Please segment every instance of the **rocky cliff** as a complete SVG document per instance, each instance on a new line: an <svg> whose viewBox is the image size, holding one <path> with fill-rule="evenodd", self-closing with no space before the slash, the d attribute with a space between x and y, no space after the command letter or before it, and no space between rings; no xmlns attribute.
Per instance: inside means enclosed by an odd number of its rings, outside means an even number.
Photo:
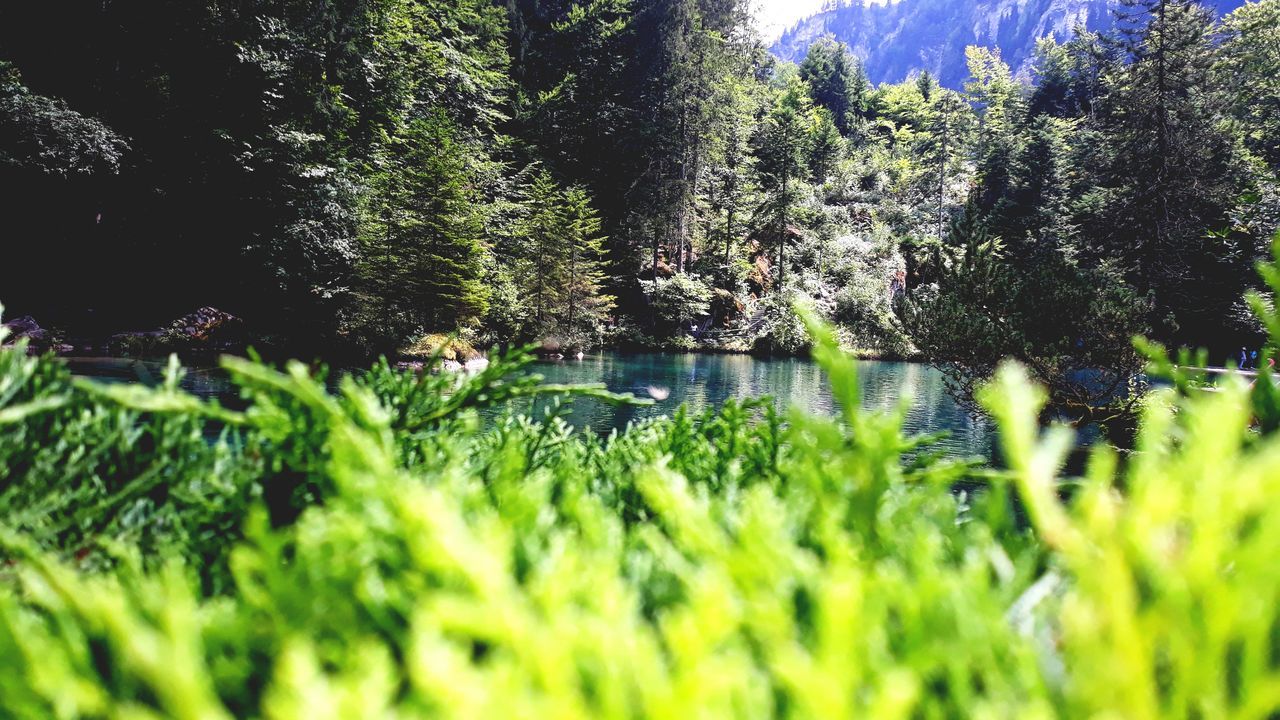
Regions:
<svg viewBox="0 0 1280 720"><path fill-rule="evenodd" d="M862 0L847 0L805 20L786 31L772 49L779 58L799 62L812 42L829 34L847 43L866 63L872 82L898 82L923 69L935 74L949 87L961 87L967 75L963 50L971 44L999 48L1006 61L1017 71L1025 72L1033 58L1037 40L1051 35L1061 41L1069 38L1077 25L1093 30L1108 30L1115 24L1114 10L1121 6L1120 0L891 0L886 4L864 4ZM1205 3L1219 13L1227 12L1243 4L1243 0L1211 0Z"/></svg>

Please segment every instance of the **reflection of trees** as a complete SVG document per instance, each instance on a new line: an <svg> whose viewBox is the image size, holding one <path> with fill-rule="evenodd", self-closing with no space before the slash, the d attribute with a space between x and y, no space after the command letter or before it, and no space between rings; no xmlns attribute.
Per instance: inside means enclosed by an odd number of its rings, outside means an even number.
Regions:
<svg viewBox="0 0 1280 720"><path fill-rule="evenodd" d="M780 408L794 407L817 413L832 413L833 403L826 377L816 364L803 360L763 360L741 355L646 354L642 355L614 355L539 365L536 370L553 383L605 383L612 391L643 394L649 386L671 389L670 399L649 408L620 408L589 400L576 401L570 421L576 425L602 431L644 419L670 414L683 402L693 413L723 404L728 399L746 400L767 396L774 398ZM953 436L945 445L959 453L985 452L990 448L992 435L987 422L970 417L948 396L942 375L928 366L904 363L868 362L861 364L864 407L891 411L906 393L913 398L906 420L907 431L918 434L949 430Z"/></svg>

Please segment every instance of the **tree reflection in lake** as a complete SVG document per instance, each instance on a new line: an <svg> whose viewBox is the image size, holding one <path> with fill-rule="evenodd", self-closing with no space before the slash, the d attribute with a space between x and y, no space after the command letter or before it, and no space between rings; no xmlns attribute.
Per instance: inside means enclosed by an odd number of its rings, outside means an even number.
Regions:
<svg viewBox="0 0 1280 720"><path fill-rule="evenodd" d="M618 407L587 399L576 400L567 419L578 428L601 432L625 428L629 423L674 412L683 402L696 412L732 400L772 397L780 408L795 407L822 414L835 412L828 382L819 367L811 361L796 359L759 359L745 355L651 354L605 354L537 364L534 370L552 383L603 383L610 389L656 400L651 407ZM864 407L890 409L907 394L913 399L904 424L912 435L947 431L952 435L940 444L951 454L991 457L994 435L987 419L971 417L947 395L942 374L928 366L910 363L869 361L860 363ZM165 362L106 358L78 358L67 360L74 373L105 381L158 383L163 375ZM187 369L182 387L197 395L234 401L234 390L218 370L200 367ZM523 407L540 415L543 401Z"/></svg>
<svg viewBox="0 0 1280 720"><path fill-rule="evenodd" d="M759 359L742 355L655 354L608 354L588 356L582 360L538 363L535 371L556 383L603 383L614 392L630 392L640 397L654 397L653 389L669 391L669 396L651 407L619 408L595 401L577 401L568 419L575 425L601 431L625 427L629 422L672 413L682 402L695 411L719 405L732 398L740 400L768 396L774 398L779 407L796 407L823 414L835 411L828 382L819 367L811 361L795 359ZM952 454L990 456L994 435L987 419L971 417L947 395L942 374L929 366L912 363L871 361L860 363L864 407L890 409L907 394L913 399L905 421L908 432L919 434L947 431L952 435L941 444Z"/></svg>

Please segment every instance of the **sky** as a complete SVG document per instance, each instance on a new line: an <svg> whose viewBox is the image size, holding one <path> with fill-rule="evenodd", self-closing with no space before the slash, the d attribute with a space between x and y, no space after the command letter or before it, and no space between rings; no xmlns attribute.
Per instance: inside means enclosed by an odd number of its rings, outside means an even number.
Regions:
<svg viewBox="0 0 1280 720"><path fill-rule="evenodd" d="M799 20L817 13L828 0L754 0L757 22L766 40L772 41L781 36L782 32ZM885 4L897 0L863 0L870 4Z"/></svg>
<svg viewBox="0 0 1280 720"><path fill-rule="evenodd" d="M824 0L755 0L757 21L763 34L767 40L773 40L780 36L783 31L798 20L811 15L820 10L824 4Z"/></svg>

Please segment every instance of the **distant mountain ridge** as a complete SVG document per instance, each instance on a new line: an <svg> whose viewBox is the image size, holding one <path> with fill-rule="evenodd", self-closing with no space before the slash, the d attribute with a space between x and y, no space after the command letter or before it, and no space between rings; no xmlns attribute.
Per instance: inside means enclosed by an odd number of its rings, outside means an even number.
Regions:
<svg viewBox="0 0 1280 720"><path fill-rule="evenodd" d="M868 74L874 83L901 81L923 69L935 74L947 86L959 88L968 76L963 51L971 44L997 48L1016 73L1025 71L1033 58L1037 40L1051 35L1060 41L1068 39L1078 24L1095 31L1113 28L1115 20L1113 11L1120 6L1120 0L896 0L884 5L866 5L860 0L849 0L803 20L786 31L771 49L778 58L799 62L814 41L829 34L848 44L866 63ZM1243 5L1245 0L1212 0L1202 3L1221 14Z"/></svg>

